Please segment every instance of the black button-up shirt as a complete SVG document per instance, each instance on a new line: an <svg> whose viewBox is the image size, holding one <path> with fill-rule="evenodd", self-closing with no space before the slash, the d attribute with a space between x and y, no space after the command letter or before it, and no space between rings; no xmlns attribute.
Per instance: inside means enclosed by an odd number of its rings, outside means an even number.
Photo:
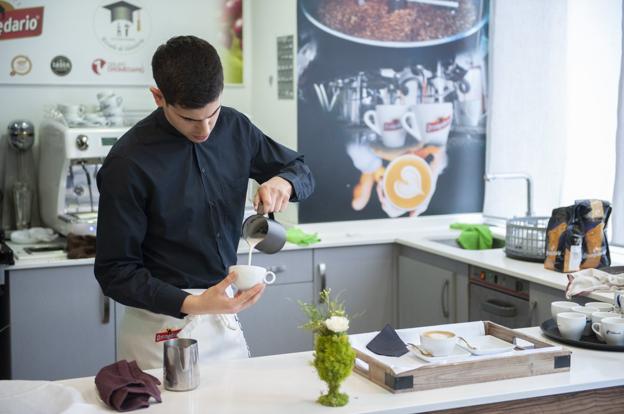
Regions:
<svg viewBox="0 0 624 414"><path fill-rule="evenodd" d="M275 176L283 177L293 185L292 202L307 198L313 192L314 180L302 156L267 137L244 116L232 108L223 107L208 140L199 144L193 143L182 135L168 122L161 108L155 111L128 131L112 148L97 176L97 182L100 193L98 216L95 274L105 294L123 304L181 318L180 307L188 294L180 289L210 287L224 278L229 266L236 263L236 253L241 231L248 179L252 178L261 183Z"/></svg>

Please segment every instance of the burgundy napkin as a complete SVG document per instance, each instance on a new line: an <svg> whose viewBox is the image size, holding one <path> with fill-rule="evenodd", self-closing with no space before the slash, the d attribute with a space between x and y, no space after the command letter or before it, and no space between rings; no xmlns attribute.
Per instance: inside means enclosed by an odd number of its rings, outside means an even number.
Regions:
<svg viewBox="0 0 624 414"><path fill-rule="evenodd" d="M156 378L140 370L135 360L130 362L122 360L102 368L95 377L95 384L102 401L112 408L120 412L133 410L148 407L150 397L155 398L157 402L162 402L159 389L160 381Z"/></svg>

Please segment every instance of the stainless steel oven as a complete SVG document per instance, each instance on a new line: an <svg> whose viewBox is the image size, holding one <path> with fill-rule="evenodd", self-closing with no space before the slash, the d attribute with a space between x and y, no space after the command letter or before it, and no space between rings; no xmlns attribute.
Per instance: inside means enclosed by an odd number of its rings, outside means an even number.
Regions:
<svg viewBox="0 0 624 414"><path fill-rule="evenodd" d="M531 315L529 297L529 282L508 275L482 268L471 266L469 281L469 321L488 320L510 328L518 328L531 326Z"/></svg>

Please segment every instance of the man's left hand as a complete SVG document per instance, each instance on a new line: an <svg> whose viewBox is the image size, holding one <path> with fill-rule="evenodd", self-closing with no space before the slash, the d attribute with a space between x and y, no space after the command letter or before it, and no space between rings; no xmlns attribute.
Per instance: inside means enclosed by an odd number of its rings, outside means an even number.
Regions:
<svg viewBox="0 0 624 414"><path fill-rule="evenodd" d="M276 176L267 181L261 185L253 200L254 209L260 214L264 214L274 212L283 212L287 206L293 190L291 183L282 177Z"/></svg>

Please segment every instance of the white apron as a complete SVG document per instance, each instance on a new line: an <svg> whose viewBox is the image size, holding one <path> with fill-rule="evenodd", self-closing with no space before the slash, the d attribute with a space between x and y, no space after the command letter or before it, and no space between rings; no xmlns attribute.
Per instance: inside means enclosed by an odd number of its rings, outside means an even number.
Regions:
<svg viewBox="0 0 624 414"><path fill-rule="evenodd" d="M216 360L236 359L249 357L249 350L239 320L235 314L193 315L180 319L165 315L153 313L139 308L127 307L121 322L118 341L118 354L117 359L136 360L139 367L144 370L163 367L163 344L169 330L175 333L178 329L177 337L191 338L198 341L199 360L200 364ZM204 290L198 289L185 289L185 291L194 294L201 294ZM227 291L230 296L232 291Z"/></svg>

